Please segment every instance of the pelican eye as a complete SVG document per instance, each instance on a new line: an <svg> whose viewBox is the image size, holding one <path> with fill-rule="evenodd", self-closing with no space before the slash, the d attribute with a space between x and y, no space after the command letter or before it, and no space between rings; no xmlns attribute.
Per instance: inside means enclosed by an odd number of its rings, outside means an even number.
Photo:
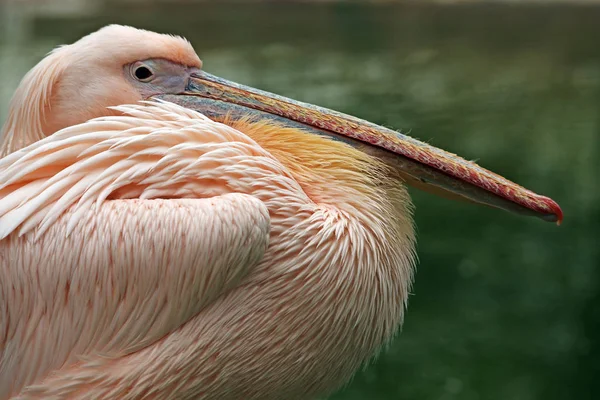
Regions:
<svg viewBox="0 0 600 400"><path fill-rule="evenodd" d="M136 79L142 82L147 82L151 80L154 76L154 73L148 67L144 65L140 65L135 68L133 73Z"/></svg>

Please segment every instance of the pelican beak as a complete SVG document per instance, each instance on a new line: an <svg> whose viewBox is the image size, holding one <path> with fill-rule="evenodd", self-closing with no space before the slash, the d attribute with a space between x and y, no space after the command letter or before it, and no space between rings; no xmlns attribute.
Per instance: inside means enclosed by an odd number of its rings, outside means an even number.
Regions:
<svg viewBox="0 0 600 400"><path fill-rule="evenodd" d="M348 115L310 104L304 103L229 81L201 71L194 71L185 92L180 95L164 95L159 97L200 112L211 118L221 119L227 116L235 118L250 117L275 120L287 126L295 126L310 132L331 137L345 142L383 160L397 171L399 176L409 184L425 190L522 214L535 216L560 225L564 215L558 204L548 197L539 195L460 157L400 133Z"/></svg>

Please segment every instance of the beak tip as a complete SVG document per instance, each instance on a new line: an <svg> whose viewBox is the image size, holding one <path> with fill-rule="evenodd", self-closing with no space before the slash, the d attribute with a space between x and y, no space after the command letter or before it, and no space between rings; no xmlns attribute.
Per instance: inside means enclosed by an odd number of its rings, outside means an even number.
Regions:
<svg viewBox="0 0 600 400"><path fill-rule="evenodd" d="M560 206L553 200L549 198L545 197L544 200L547 209L549 209L551 215L555 221L558 227L562 224L563 218L564 217L563 212Z"/></svg>
<svg viewBox="0 0 600 400"><path fill-rule="evenodd" d="M559 207L558 209L557 218L557 226L561 226L563 220L563 216L562 209L561 211Z"/></svg>

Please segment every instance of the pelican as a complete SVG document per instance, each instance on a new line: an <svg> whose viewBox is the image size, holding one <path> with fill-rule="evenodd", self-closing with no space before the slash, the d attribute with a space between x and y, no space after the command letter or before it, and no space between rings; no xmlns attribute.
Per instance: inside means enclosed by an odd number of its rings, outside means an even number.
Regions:
<svg viewBox="0 0 600 400"><path fill-rule="evenodd" d="M459 157L389 129L344 114L233 83L205 72L193 47L186 39L112 24L50 53L25 76L14 94L2 135L0 174L0 399L306 399L333 393L389 343L401 325L415 266L415 235L407 183L436 193L560 223L563 214L558 204Z"/></svg>

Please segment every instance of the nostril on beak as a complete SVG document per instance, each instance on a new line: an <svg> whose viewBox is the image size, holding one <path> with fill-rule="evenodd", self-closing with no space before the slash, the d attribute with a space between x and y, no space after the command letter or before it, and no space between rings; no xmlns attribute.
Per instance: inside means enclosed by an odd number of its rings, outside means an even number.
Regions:
<svg viewBox="0 0 600 400"><path fill-rule="evenodd" d="M201 76L201 71L199 68L193 67L195 68L188 68L188 72L190 77L193 78L200 78Z"/></svg>

